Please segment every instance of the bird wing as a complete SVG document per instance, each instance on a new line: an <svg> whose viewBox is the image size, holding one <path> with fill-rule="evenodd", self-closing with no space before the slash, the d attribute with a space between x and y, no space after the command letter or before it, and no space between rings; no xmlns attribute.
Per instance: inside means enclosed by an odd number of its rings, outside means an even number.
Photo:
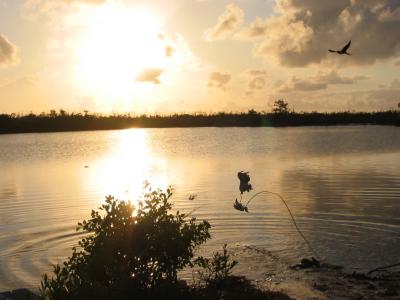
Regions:
<svg viewBox="0 0 400 300"><path fill-rule="evenodd" d="M334 50L328 49L329 52L334 53L338 51Z"/></svg>
<svg viewBox="0 0 400 300"><path fill-rule="evenodd" d="M346 52L350 46L351 44L351 39L343 48L341 51L344 52Z"/></svg>

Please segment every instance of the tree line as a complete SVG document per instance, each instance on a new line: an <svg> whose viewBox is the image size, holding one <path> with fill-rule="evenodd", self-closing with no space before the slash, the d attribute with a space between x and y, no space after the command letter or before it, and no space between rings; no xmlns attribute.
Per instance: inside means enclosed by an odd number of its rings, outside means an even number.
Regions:
<svg viewBox="0 0 400 300"><path fill-rule="evenodd" d="M276 101L272 112L258 111L252 109L247 112L235 113L222 112L209 114L203 113L187 114L187 113L164 115L157 114L147 115L116 114L106 115L97 114L86 111L82 113L70 113L64 110L57 111L53 110L47 113L33 114L0 114L0 133L44 132L102 130L136 128L201 127L256 127L269 126L273 127L284 126L320 126L362 124L387 125L400 125L400 112L396 110L369 112L352 112L348 111L338 112L295 112L289 110L286 102L280 102Z"/></svg>

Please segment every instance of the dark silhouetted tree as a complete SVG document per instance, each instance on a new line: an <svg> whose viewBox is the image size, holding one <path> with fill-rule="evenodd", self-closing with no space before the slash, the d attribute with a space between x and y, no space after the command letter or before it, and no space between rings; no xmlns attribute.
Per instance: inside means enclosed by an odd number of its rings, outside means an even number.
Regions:
<svg viewBox="0 0 400 300"><path fill-rule="evenodd" d="M195 218L189 218L180 212L170 213L172 206L169 200L171 193L168 188L167 192L153 191L145 196L144 202L139 202L138 208L134 209L129 202L119 201L110 196L98 211L92 211L90 220L78 224L78 228L87 234L73 250L72 256L61 265L54 266L54 277L44 276L41 285L41 293L43 298L51 300L82 299L166 299L160 296L167 291L171 293L175 288L178 280L177 275L179 270L192 265L195 248L210 238L209 230L210 225L207 221L197 222Z"/></svg>
<svg viewBox="0 0 400 300"><path fill-rule="evenodd" d="M274 102L272 111L275 113L281 113L279 114L289 113L289 104L287 102L282 99L279 99Z"/></svg>

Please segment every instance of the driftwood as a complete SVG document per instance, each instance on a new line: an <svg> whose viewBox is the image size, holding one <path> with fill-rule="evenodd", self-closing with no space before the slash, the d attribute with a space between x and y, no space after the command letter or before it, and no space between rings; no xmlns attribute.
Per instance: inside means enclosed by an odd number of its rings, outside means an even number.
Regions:
<svg viewBox="0 0 400 300"><path fill-rule="evenodd" d="M396 264L387 265L387 266L378 267L369 271L367 274L368 275L373 274L371 273L376 272L384 270L395 267L400 266L400 263L396 263Z"/></svg>
<svg viewBox="0 0 400 300"><path fill-rule="evenodd" d="M260 194L265 193L271 194L277 196L282 202L285 206L291 218L292 222L296 229L299 234L305 242L310 250L318 260L321 260L320 256L317 253L311 245L300 229L288 205L285 200L280 194L266 190L263 190L253 195L247 202L244 206L247 209L248 206L252 200ZM237 209L239 208L234 207Z"/></svg>

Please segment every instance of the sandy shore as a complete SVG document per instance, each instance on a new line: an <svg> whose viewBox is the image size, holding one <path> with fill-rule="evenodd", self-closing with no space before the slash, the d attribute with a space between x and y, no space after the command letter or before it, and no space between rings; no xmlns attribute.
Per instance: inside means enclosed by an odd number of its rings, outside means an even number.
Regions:
<svg viewBox="0 0 400 300"><path fill-rule="evenodd" d="M349 271L342 267L330 265L326 263L322 263L319 267L313 266L309 266L305 268L299 267L294 267L267 250L260 248L248 246L233 248L233 255L239 262L234 272L235 275L243 275L250 279L260 288L271 291L281 292L288 295L293 299L316 300L389 300L396 299L400 300L400 267L373 273L369 275ZM0 293L0 299L27 299L23 297L24 291L20 290L17 297L10 297L9 292L5 293Z"/></svg>
<svg viewBox="0 0 400 300"><path fill-rule="evenodd" d="M320 267L300 268L293 268L272 253L264 249L253 247L246 247L241 250L236 249L235 259L239 260L238 270L236 272L242 274L256 282L260 287L271 290L284 292L294 299L317 300L326 300L330 299L341 300L359 300L363 299L368 300L381 300L400 299L400 268L394 269L384 272L375 272L368 276L364 274L348 271L341 267L322 263Z"/></svg>

